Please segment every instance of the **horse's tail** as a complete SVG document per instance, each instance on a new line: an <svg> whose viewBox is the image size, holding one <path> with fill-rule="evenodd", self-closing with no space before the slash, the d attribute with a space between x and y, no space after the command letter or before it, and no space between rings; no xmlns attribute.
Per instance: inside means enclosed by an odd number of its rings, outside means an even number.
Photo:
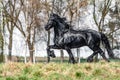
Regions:
<svg viewBox="0 0 120 80"><path fill-rule="evenodd" d="M105 45L106 50L107 49L108 54L110 58L114 58L114 55L112 50L110 46L110 44L107 37L106 38L105 34L101 33L101 38L103 45Z"/></svg>

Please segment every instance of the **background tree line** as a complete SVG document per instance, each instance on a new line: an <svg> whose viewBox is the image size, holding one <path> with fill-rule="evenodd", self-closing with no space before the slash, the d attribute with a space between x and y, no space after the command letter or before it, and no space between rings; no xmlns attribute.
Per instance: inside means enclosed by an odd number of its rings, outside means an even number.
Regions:
<svg viewBox="0 0 120 80"><path fill-rule="evenodd" d="M50 36L51 32L48 32L48 33L44 31L44 25L46 24L49 17L49 14L52 12L59 14L59 15L67 18L69 24L70 23L72 25L78 25L79 28L80 26L79 21L80 23L80 16L81 18L83 14L84 16L84 11L88 11L87 6L92 5L93 5L93 18L95 23L98 28L98 31L106 33L112 43L112 47L113 49L120 48L120 41L118 41L120 36L120 2L119 0L115 0L115 6L110 7L113 2L112 0L105 0L101 1L97 0L1 0L0 3L0 14L1 12L0 19L0 52L1 58L0 58L2 62L5 61L4 48L5 44L7 46L8 50L7 61L12 61L12 54L13 42L13 38L14 30L18 29L24 39L25 45L29 51L30 56L29 59L30 62L35 62L34 59L35 49L35 45L39 43L36 42L42 41L41 40L46 42L47 45L50 44ZM64 58L64 53L61 49L61 62L63 62ZM106 21L107 17L105 16L110 15L111 19L107 23ZM6 41L6 31L9 35L8 44ZM77 61L79 58L79 49L76 50L77 54ZM26 63L26 58L25 61Z"/></svg>

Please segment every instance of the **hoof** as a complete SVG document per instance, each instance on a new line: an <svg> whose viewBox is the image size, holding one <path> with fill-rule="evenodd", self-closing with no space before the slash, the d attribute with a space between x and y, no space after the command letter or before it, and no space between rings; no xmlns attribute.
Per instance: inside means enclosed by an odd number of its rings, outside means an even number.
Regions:
<svg viewBox="0 0 120 80"><path fill-rule="evenodd" d="M74 60L69 60L68 64L69 63L75 64L78 63Z"/></svg>
<svg viewBox="0 0 120 80"><path fill-rule="evenodd" d="M93 62L93 58L89 58L88 57L87 62Z"/></svg>
<svg viewBox="0 0 120 80"><path fill-rule="evenodd" d="M47 63L51 62L50 61L50 57L48 57Z"/></svg>
<svg viewBox="0 0 120 80"><path fill-rule="evenodd" d="M110 62L110 60L105 60L108 62Z"/></svg>
<svg viewBox="0 0 120 80"><path fill-rule="evenodd" d="M53 50L51 52L50 50L50 55L49 56L53 58L55 58L56 57Z"/></svg>
<svg viewBox="0 0 120 80"><path fill-rule="evenodd" d="M115 59L115 58L114 54L109 54L109 56L111 59Z"/></svg>

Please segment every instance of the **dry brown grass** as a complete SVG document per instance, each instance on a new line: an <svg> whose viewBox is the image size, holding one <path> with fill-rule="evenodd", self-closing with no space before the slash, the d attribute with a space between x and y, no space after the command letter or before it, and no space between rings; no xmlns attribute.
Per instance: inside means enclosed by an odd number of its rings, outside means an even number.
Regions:
<svg viewBox="0 0 120 80"><path fill-rule="evenodd" d="M56 80L61 80L60 77L63 76L62 80L74 80L72 79L77 80L103 80L101 79L107 80L111 79L112 80L119 80L120 78L120 62L112 62L108 63L104 61L100 61L102 62L94 63L86 63L76 64L72 65L74 64L62 63L39 63L35 64L27 63L28 64L20 63L15 63L11 62L3 64L2 63L2 67L0 69L1 71L0 76L5 79L7 77L11 76L16 80L18 79L19 80L19 76L23 78L29 78L27 79L32 78L30 79L34 80L35 77L35 80L48 80L52 78Z"/></svg>

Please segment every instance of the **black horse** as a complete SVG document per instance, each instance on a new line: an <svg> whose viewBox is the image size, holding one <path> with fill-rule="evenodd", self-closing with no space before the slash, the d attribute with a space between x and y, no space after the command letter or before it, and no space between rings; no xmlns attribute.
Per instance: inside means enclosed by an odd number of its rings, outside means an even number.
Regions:
<svg viewBox="0 0 120 80"><path fill-rule="evenodd" d="M47 47L48 61L48 62L50 61L50 57L55 57L54 52L51 50L49 49L63 49L67 51L69 55L69 62L74 63L75 63L75 60L71 51L72 48L78 48L84 46L88 46L92 51L93 49L93 54L89 56L87 60L88 62L92 62L93 61L93 57L97 54L99 53L103 58L104 59L109 62L110 61L106 58L105 54L100 47L100 42L102 42L105 46L106 50L107 49L109 56L109 57L113 58L114 56L112 51L108 40L106 36L102 33L98 32L94 30L89 29L85 30L75 30L70 28L71 25L68 24L64 18L62 18L56 14L52 13L54 14L51 14L47 24L45 27L45 28L47 31L51 29L52 28L54 28L54 45L50 45Z"/></svg>

